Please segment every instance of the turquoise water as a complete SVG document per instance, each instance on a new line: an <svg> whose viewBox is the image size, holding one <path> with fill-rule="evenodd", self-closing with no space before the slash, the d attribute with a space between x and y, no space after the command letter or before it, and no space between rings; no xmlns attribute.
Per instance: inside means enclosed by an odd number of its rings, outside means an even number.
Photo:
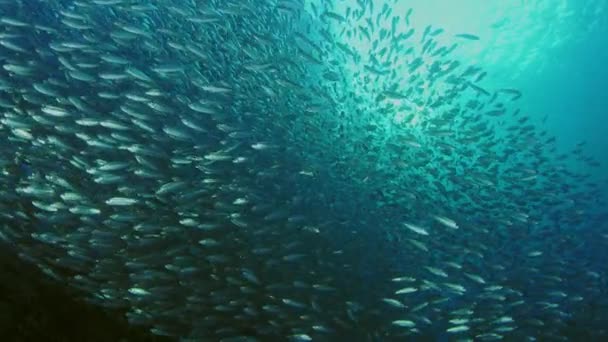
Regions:
<svg viewBox="0 0 608 342"><path fill-rule="evenodd" d="M124 310L129 323L147 328L152 334L185 340L397 341L402 340L598 340L606 336L607 314L606 289L608 162L605 114L608 48L602 39L608 32L604 1L301 1L295 0L139 1L125 0L39 1L0 1L0 134L1 138L0 238L24 260L38 266L52 280L83 291L83 299L105 308Z"/></svg>

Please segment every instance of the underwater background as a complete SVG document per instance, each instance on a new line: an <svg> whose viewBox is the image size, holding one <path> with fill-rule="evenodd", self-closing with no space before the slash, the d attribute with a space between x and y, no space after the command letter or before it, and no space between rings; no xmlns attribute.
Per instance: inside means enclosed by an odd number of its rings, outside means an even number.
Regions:
<svg viewBox="0 0 608 342"><path fill-rule="evenodd" d="M608 208L607 67L608 55L606 1L356 0L149 0L0 0L0 238L2 242L0 300L0 336L5 340L107 341L124 340L245 341L506 341L601 340L608 338Z"/></svg>

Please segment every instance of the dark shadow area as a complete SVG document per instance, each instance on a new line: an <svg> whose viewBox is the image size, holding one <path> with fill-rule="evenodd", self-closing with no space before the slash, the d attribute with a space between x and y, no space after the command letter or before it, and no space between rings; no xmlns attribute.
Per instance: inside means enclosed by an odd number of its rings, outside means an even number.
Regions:
<svg viewBox="0 0 608 342"><path fill-rule="evenodd" d="M153 336L144 328L130 326L122 313L103 309L78 299L78 294L62 285L53 282L35 267L24 262L18 258L11 247L0 243L0 341L76 341L80 342L91 341L170 341L167 339Z"/></svg>

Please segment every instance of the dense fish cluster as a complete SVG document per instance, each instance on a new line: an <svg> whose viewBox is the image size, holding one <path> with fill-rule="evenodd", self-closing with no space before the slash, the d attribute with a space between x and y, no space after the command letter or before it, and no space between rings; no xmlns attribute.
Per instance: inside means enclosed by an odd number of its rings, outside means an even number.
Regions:
<svg viewBox="0 0 608 342"><path fill-rule="evenodd" d="M485 88L483 68L452 57L452 52L484 40L473 32L448 32L437 26L413 27L409 20L416 12L393 13L392 2L357 0L353 8L333 1L275 0L142 1L130 0L5 0L0 3L0 88L1 238L17 247L21 257L37 265L50 276L85 291L91 301L110 308L127 307L129 322L150 327L151 333L191 340L336 340L385 340L447 335L460 340L557 340L575 311L606 304L606 272L585 251L605 249L608 233L587 228L606 219L600 184L571 166L599 167L599 162L585 155L583 143L570 153L557 152L555 139L516 107L522 92L508 87ZM601 336L607 318L591 317ZM451 45L439 44L439 36L450 36ZM356 44L368 45L370 53L361 53Z"/></svg>

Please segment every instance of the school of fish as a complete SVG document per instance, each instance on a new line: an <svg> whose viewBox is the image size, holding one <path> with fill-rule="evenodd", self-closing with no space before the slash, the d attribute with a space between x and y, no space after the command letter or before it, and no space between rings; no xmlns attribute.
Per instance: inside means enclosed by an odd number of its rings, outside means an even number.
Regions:
<svg viewBox="0 0 608 342"><path fill-rule="evenodd" d="M409 23L416 10L393 14L392 1L356 0L356 6L340 6L341 1L267 0L1 0L0 5L0 183L0 238L49 276L84 292L88 301L110 308L128 308L128 322L148 327L153 334L184 340L390 341L439 336L461 341L559 340L571 317L607 304L607 269L586 254L588 250L606 250L608 232L587 227L607 220L601 182L569 166L576 162L595 169L600 163L585 154L583 142L569 153L557 152L556 139L517 107L522 93L515 88L486 88L484 68L452 57L453 51L484 42L475 32L447 32L438 26L414 27ZM598 336L606 333L608 317L589 316ZM361 54L349 41L366 42L371 53ZM15 163L26 164L32 173L21 177ZM451 36L451 45L438 44L439 37Z"/></svg>

